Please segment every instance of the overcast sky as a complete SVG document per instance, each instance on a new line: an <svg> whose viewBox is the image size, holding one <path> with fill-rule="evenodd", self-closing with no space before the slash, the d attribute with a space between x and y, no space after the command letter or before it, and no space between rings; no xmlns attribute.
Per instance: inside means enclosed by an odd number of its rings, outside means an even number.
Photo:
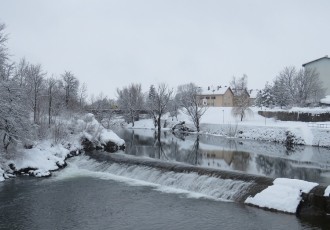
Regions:
<svg viewBox="0 0 330 230"><path fill-rule="evenodd" d="M200 86L215 85L228 85L232 77L247 74L249 88L263 88L267 80L271 81L283 67L292 65L299 68L304 63L330 54L330 0L226 0L59 0L0 0L0 21L7 26L6 31L9 35L8 45L13 61L18 61L22 56L32 63L40 63L49 75L54 74L58 76L66 70L72 71L80 81L87 84L89 94L98 95L100 91L112 98L116 98L116 89L132 83L141 83L146 92L150 85L165 82L175 89L178 84L193 82Z"/></svg>

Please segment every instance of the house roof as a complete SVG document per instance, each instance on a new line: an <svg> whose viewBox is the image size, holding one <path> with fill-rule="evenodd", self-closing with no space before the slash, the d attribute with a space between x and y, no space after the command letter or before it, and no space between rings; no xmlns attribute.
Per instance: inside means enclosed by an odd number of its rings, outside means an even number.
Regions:
<svg viewBox="0 0 330 230"><path fill-rule="evenodd" d="M328 56L328 55L325 56L312 61L306 63L302 65L304 67L309 64L315 62L316 62L323 59L329 59L330 60L330 58Z"/></svg>
<svg viewBox="0 0 330 230"><path fill-rule="evenodd" d="M230 87L226 86L221 86L222 85L218 86L213 86L203 87L199 87L202 89L201 94L202 95L221 95L225 94L228 89L231 91Z"/></svg>

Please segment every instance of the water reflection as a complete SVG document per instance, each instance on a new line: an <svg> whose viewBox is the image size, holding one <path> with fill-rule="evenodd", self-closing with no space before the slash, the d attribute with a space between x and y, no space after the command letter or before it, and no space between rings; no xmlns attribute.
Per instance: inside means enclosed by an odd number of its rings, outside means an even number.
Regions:
<svg viewBox="0 0 330 230"><path fill-rule="evenodd" d="M152 130L121 130L117 133L126 141L126 153L135 156L153 158L165 161L172 161L197 166L215 168L223 170L239 171L251 174L262 175L275 178L280 177L293 178L317 182L325 185L330 184L330 149L303 146L299 146L289 151L282 145L268 142L260 142L256 141L231 139L220 137L204 135L174 135L168 132L162 132L160 139Z"/></svg>

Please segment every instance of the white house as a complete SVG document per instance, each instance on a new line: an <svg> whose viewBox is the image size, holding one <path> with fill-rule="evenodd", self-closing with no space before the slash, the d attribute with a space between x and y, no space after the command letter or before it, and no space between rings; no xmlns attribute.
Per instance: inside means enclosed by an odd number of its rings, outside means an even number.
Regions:
<svg viewBox="0 0 330 230"><path fill-rule="evenodd" d="M319 75L320 80L323 82L323 86L326 90L326 95L330 95L330 59L328 56L324 56L324 57L308 62L302 65L305 68L315 68Z"/></svg>

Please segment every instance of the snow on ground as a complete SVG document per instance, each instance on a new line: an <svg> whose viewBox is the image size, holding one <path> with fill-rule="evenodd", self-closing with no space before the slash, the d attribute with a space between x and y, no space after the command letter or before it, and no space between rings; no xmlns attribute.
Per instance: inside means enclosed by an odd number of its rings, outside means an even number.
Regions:
<svg viewBox="0 0 330 230"><path fill-rule="evenodd" d="M136 121L134 122L134 126L133 128L132 123L128 124L127 127L127 128L142 129L155 129L154 122L153 124L153 119L142 119L138 121Z"/></svg>
<svg viewBox="0 0 330 230"><path fill-rule="evenodd" d="M330 105L330 95L327 95L327 96L319 101L324 104Z"/></svg>
<svg viewBox="0 0 330 230"><path fill-rule="evenodd" d="M117 134L116 134L111 130L103 129L100 134L100 140L101 144L106 145L106 143L110 141L117 144L119 146L121 146L125 144L125 141L123 139L119 138Z"/></svg>
<svg viewBox="0 0 330 230"><path fill-rule="evenodd" d="M324 193L324 197L325 196L329 197L330 195L330 184L326 189Z"/></svg>
<svg viewBox="0 0 330 230"><path fill-rule="evenodd" d="M274 180L272 187L270 186L253 197L248 197L245 202L247 204L251 204L259 207L277 210L290 213L295 213L299 204L301 200L301 192L307 193L311 191L314 187L319 184L295 179L278 178Z"/></svg>
<svg viewBox="0 0 330 230"><path fill-rule="evenodd" d="M273 118L265 118L258 114L261 108L251 107L246 117L241 122L239 118L232 116L232 107L209 107L203 116L200 125L201 133L207 134L220 135L239 138L266 141L271 141L283 143L287 140L287 131L295 136L295 144L312 145L317 146L330 147L330 128L319 128L322 125L327 125L330 127L330 122L320 122L314 123L286 121L278 121ZM181 111L178 116L178 118L173 119L167 115L162 118L163 120L162 124L164 124L165 119L169 128L180 121L185 121L188 127L194 129L193 124L189 117ZM128 125L128 128L141 129L154 129L153 120L151 119L145 119L135 122L135 126ZM293 108L289 111L298 111L312 113L316 113L322 111L330 111L329 107L325 108ZM276 109L274 110L266 109L270 111L279 111Z"/></svg>
<svg viewBox="0 0 330 230"><path fill-rule="evenodd" d="M16 169L31 168L36 168L40 170L40 172L43 171L55 170L58 169L58 165L64 165L64 161L66 157L70 152L70 150L66 149L62 144L58 144L54 145L49 141L43 141L35 147L31 149L23 149L15 154L13 159L9 161L15 165Z"/></svg>
<svg viewBox="0 0 330 230"><path fill-rule="evenodd" d="M4 176L4 172L5 173L3 169L0 168L0 182L4 181L5 180Z"/></svg>
<svg viewBox="0 0 330 230"><path fill-rule="evenodd" d="M11 175L9 174L14 172L8 167L11 163L14 167L16 172L28 168L32 169L27 173L37 177L48 176L52 173L49 172L56 170L65 165L65 160L69 155L71 151L77 152L82 149L81 142L82 138L86 138L90 141L97 144L104 145L110 141L120 146L125 144L124 140L118 137L113 131L105 129L95 118L93 114L87 114L81 118L75 117L71 119L60 118L65 125L63 128L63 136L57 138L58 140L54 142L54 138L40 141L34 144L33 148L29 149L20 148L16 148L15 152L11 154L10 159L0 159L1 161L2 169L0 166L0 182Z"/></svg>

